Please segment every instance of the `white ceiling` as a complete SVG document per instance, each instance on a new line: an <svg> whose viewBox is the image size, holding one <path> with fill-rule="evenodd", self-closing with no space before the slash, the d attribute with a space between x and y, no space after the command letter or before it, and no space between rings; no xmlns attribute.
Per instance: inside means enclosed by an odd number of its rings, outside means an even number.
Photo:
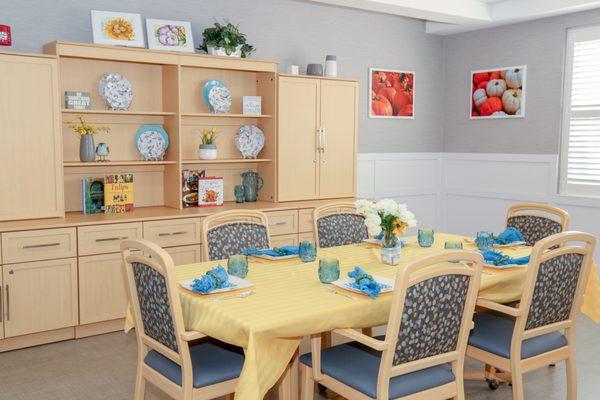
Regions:
<svg viewBox="0 0 600 400"><path fill-rule="evenodd" d="M382 13L421 19L426 21L426 33L445 35L536 19L598 8L600 8L600 0L455 0L313 0L304 0L309 1Z"/></svg>

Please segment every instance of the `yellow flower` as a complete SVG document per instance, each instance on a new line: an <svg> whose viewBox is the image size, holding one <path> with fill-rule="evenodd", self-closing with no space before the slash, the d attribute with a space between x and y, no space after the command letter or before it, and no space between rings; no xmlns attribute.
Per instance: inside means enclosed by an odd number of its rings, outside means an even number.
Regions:
<svg viewBox="0 0 600 400"><path fill-rule="evenodd" d="M107 21L104 26L104 31L107 37L111 39L120 40L135 40L135 34L132 22L124 18L120 17L116 17Z"/></svg>
<svg viewBox="0 0 600 400"><path fill-rule="evenodd" d="M404 234L406 231L407 225L398 219L396 219L395 224L394 234L397 235Z"/></svg>

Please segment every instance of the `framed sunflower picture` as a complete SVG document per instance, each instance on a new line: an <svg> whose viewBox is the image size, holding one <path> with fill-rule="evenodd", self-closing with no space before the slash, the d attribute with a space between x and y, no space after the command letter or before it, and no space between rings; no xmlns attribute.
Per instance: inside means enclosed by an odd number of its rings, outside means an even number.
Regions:
<svg viewBox="0 0 600 400"><path fill-rule="evenodd" d="M140 14L102 11L91 10L91 15L93 35L93 42L97 44L104 44L125 46L134 47L145 47L144 38L144 34L141 16Z"/></svg>
<svg viewBox="0 0 600 400"><path fill-rule="evenodd" d="M187 52L194 52L193 36L190 22L152 19L146 19L146 26L148 42L148 48L154 50L180 51Z"/></svg>

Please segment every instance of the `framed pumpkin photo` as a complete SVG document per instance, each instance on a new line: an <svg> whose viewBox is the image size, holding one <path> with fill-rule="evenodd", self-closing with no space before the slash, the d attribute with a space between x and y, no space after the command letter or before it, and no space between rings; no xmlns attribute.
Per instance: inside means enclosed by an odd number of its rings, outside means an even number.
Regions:
<svg viewBox="0 0 600 400"><path fill-rule="evenodd" d="M522 118L525 116L526 72L526 66L522 66L498 68L485 70L471 71L470 78L471 89L470 94L469 119L489 119Z"/></svg>
<svg viewBox="0 0 600 400"><path fill-rule="evenodd" d="M140 14L103 11L91 10L91 14L93 37L93 42L99 44L118 45L132 47L145 47L144 38L144 33Z"/></svg>
<svg viewBox="0 0 600 400"><path fill-rule="evenodd" d="M369 118L385 118L408 119L414 119L415 74L414 71L397 70L378 68L369 68L369 86L370 90L369 105Z"/></svg>
<svg viewBox="0 0 600 400"><path fill-rule="evenodd" d="M146 19L146 26L148 42L148 48L154 50L180 51L185 52L194 52L194 48L191 24L190 22L152 19Z"/></svg>

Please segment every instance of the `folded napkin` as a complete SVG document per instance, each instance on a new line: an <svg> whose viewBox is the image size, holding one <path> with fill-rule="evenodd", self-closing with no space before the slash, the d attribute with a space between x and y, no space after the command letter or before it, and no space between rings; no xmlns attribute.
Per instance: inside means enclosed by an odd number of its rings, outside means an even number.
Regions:
<svg viewBox="0 0 600 400"><path fill-rule="evenodd" d="M194 279L191 287L194 291L205 294L210 292L216 289L231 287L232 285L229 281L229 277L227 272L223 266L219 265L211 270L206 273L206 274L199 278Z"/></svg>
<svg viewBox="0 0 600 400"><path fill-rule="evenodd" d="M525 240L521 232L511 226L504 231L498 235L494 237L494 243L496 244L503 245L512 243L517 242L524 242Z"/></svg>
<svg viewBox="0 0 600 400"><path fill-rule="evenodd" d="M299 255L299 246L282 246L284 247L269 249L249 249L244 252L245 255L266 255L274 257L279 257L291 255Z"/></svg>
<svg viewBox="0 0 600 400"><path fill-rule="evenodd" d="M500 252L492 250L486 250L481 252L484 258L485 263L498 266L510 265L514 264L519 265L527 264L530 260L530 256L526 256L517 258L513 258L506 255Z"/></svg>
<svg viewBox="0 0 600 400"><path fill-rule="evenodd" d="M354 282L350 284L351 287L358 290L375 300L381 291L382 287L378 282L374 280L372 276L368 274L357 265L354 270L348 273L349 277L354 279Z"/></svg>

